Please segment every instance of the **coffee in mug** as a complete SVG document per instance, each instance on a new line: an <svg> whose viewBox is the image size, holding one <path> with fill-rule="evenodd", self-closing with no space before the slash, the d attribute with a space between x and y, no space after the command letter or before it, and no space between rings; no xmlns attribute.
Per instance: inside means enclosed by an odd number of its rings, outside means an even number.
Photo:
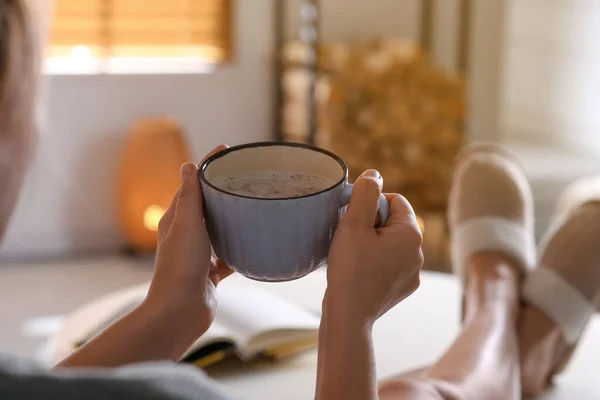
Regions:
<svg viewBox="0 0 600 400"><path fill-rule="evenodd" d="M293 280L304 276L326 264L328 252L335 230L352 193L353 185L347 183L348 169L343 160L331 152L312 146L296 143L262 142L231 147L213 155L201 164L199 174L203 192L206 225L215 254L235 271L251 279L273 282ZM385 197L381 194L378 213L382 225L387 219L390 208Z"/></svg>
<svg viewBox="0 0 600 400"><path fill-rule="evenodd" d="M238 174L217 178L212 182L218 187L228 192L239 195L250 197L270 199L299 197L319 192L328 188L335 184L335 181L324 176L316 175L300 172L264 171L266 172L254 172Z"/></svg>

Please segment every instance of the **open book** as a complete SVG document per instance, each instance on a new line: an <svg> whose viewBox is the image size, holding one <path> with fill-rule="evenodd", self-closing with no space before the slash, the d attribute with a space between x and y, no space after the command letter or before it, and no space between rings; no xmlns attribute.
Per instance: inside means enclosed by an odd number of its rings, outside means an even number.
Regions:
<svg viewBox="0 0 600 400"><path fill-rule="evenodd" d="M319 316L312 312L299 307L258 287L249 281L223 282L217 291L218 307L214 323L206 333L196 341L184 356L181 361L192 363L200 367L206 367L234 354L245 362L261 355L277 359L292 355L316 346L320 320ZM88 316L85 307L76 311L79 320L88 320L89 330L79 327L74 346L79 347L92 338L118 319L139 305L146 296L148 285L143 285L126 291L125 295L118 293L90 304ZM92 322L91 315L103 315L101 321ZM111 311L101 310L103 303L110 306Z"/></svg>

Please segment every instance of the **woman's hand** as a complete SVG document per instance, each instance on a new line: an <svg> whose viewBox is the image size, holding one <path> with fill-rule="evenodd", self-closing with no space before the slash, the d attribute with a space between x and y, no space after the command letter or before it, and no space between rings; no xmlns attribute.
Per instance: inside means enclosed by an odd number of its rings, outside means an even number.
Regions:
<svg viewBox="0 0 600 400"><path fill-rule="evenodd" d="M348 210L337 229L329 254L327 277L328 284L323 305L323 312L319 334L319 349L316 396L318 400L340 399L353 400L377 400L377 380L372 338L373 322L413 292L419 287L419 275L423 260L421 248L422 237L414 212L406 199L398 194L386 195L390 205L390 216L384 227L374 228L383 180L377 171L368 170L357 180Z"/></svg>
<svg viewBox="0 0 600 400"><path fill-rule="evenodd" d="M390 205L390 216L384 227L374 228L383 180L377 171L367 170L356 182L349 207L335 234L329 254L328 271L328 288L324 305L358 322L372 323L398 303L413 293L420 284L419 275L423 263L422 244L422 236L412 207L405 198L397 194L386 195Z"/></svg>
<svg viewBox="0 0 600 400"><path fill-rule="evenodd" d="M159 241L154 275L147 298L139 307L123 317L60 363L56 367L111 367L152 360L178 360L188 349L212 324L216 309L216 287L219 281L231 274L231 270L224 264L211 258L211 247L204 221L201 189L195 164L185 164L181 169L181 186L159 225ZM211 154L226 147L220 145Z"/></svg>
<svg viewBox="0 0 600 400"><path fill-rule="evenodd" d="M192 325L196 338L203 334L213 322L216 309L216 287L221 280L230 275L232 271L224 263L211 257L211 245L204 221L201 186L198 177L198 168L194 163L188 163L181 167L181 185L171 204L159 224L159 234L157 255L154 275L146 302L150 306L179 315ZM205 157L228 147L222 144Z"/></svg>

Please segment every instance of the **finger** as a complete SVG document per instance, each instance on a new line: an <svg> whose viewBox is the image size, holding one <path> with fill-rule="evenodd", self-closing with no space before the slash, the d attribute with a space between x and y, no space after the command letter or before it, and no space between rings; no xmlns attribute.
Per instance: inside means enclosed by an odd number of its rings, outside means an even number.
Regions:
<svg viewBox="0 0 600 400"><path fill-rule="evenodd" d="M389 193L383 193L384 196L388 202L388 204L390 204L392 199L395 194ZM380 217L379 213L376 215L375 226L380 227Z"/></svg>
<svg viewBox="0 0 600 400"><path fill-rule="evenodd" d="M344 219L357 225L372 228L375 224L380 196L383 184L383 179L377 170L367 170L356 180L348 209Z"/></svg>
<svg viewBox="0 0 600 400"><path fill-rule="evenodd" d="M218 152L226 149L230 147L229 146L225 144L220 144L207 154L197 166L198 166L198 169L202 163L211 156Z"/></svg>
<svg viewBox="0 0 600 400"><path fill-rule="evenodd" d="M166 236L169 231L172 224L175 212L177 200L179 194L176 192L168 208L163 215L159 222L158 227L158 238L159 242Z"/></svg>
<svg viewBox="0 0 600 400"><path fill-rule="evenodd" d="M159 223L159 240L167 234L174 218L177 201L179 197L179 189L173 198L169 207L161 219ZM205 156L202 162L214 154L218 152L228 148L228 145L222 144L215 148ZM200 164L199 162L198 168Z"/></svg>
<svg viewBox="0 0 600 400"><path fill-rule="evenodd" d="M176 200L176 205L173 220L173 224L182 227L194 228L200 226L203 220L202 197L200 183L197 177L197 166L193 163L187 163L182 165L181 170L181 185L178 192Z"/></svg>
<svg viewBox="0 0 600 400"><path fill-rule="evenodd" d="M399 194L386 194L386 199L387 198L390 205L390 215L387 222L386 221L385 227L389 227L395 225L406 223L407 221L416 222L416 215L411 205L405 197Z"/></svg>
<svg viewBox="0 0 600 400"><path fill-rule="evenodd" d="M228 265L223 262L219 259L213 259L213 261L209 275L209 277L215 286L216 286L224 279L231 275L233 272Z"/></svg>

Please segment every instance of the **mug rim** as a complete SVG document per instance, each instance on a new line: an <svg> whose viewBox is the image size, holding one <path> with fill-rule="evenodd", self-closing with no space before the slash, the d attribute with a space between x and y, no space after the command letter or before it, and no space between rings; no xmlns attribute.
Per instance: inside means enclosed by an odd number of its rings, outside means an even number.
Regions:
<svg viewBox="0 0 600 400"><path fill-rule="evenodd" d="M214 154L201 163L198 173L200 181L216 191L229 195L246 199L279 201L284 200L290 200L301 199L316 196L327 192L346 182L348 175L348 167L341 157L327 150L314 146L302 143L269 141L264 141L260 142L253 142L229 147ZM302 196L274 198L256 197L247 196L233 193L218 187L211 183L205 176L206 169L210 163L228 154L236 151L250 148L267 147L271 146L294 147L319 152L333 158L342 167L343 175L341 179L333 185L323 190Z"/></svg>

